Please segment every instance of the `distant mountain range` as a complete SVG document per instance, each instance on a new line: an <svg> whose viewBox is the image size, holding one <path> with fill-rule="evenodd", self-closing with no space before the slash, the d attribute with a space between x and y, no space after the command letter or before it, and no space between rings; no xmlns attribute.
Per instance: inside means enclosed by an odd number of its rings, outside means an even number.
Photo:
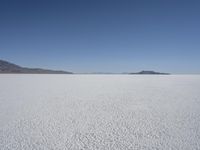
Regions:
<svg viewBox="0 0 200 150"><path fill-rule="evenodd" d="M71 72L66 71L54 70L47 69L35 68L30 68L22 67L12 63L2 60L0 60L0 73L14 73L12 74L16 73L33 74L74 74Z"/></svg>
<svg viewBox="0 0 200 150"><path fill-rule="evenodd" d="M3 73L11 73L15 74L16 73L21 74L19 73L24 74L22 73L27 74L73 74L72 72L57 70L44 69L38 68L32 68L22 67L18 65L8 62L9 61L0 60L0 71L1 75ZM120 73L122 74L139 75L169 75L169 73L164 73L152 71L140 71L142 72L130 73ZM94 73L83 73L86 74L118 74L116 73L109 73L98 72Z"/></svg>

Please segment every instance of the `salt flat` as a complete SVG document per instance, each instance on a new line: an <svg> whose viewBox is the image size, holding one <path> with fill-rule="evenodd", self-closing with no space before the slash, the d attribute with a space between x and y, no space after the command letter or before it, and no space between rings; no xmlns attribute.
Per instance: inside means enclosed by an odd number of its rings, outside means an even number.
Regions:
<svg viewBox="0 0 200 150"><path fill-rule="evenodd" d="M200 76L196 75L119 75L21 75L0 75L0 150L19 150L42 149L79 150L83 149L98 150L123 150L144 149L153 150L162 149L167 150L171 149L190 150L200 149Z"/></svg>

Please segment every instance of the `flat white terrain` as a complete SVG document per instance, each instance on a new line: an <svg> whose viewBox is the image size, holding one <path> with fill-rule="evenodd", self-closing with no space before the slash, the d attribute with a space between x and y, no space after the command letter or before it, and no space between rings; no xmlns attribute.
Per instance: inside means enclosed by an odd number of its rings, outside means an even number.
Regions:
<svg viewBox="0 0 200 150"><path fill-rule="evenodd" d="M32 150L58 149L77 150L130 150L139 149L158 150L162 149L167 150L200 150L200 76L196 75L97 75L16 75L12 74L10 75L0 75L0 150Z"/></svg>

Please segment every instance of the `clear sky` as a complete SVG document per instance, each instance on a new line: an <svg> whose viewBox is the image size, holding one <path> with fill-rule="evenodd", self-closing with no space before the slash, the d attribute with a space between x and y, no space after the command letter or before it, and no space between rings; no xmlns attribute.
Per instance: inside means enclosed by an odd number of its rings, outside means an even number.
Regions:
<svg viewBox="0 0 200 150"><path fill-rule="evenodd" d="M32 67L38 67L54 69L61 69L76 72L134 72L142 70L152 70L164 72L179 73L200 73L200 0L102 0L8 0L0 0L0 59L7 60L23 66Z"/></svg>

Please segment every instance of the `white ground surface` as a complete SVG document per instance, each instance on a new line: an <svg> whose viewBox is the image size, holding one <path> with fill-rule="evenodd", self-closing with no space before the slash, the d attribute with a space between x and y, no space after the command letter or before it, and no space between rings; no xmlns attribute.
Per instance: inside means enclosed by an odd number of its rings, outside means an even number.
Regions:
<svg viewBox="0 0 200 150"><path fill-rule="evenodd" d="M190 75L150 76L132 75L0 75L0 149L5 150L9 149L12 150L50 149L61 150L65 149L74 150L88 149L93 150L99 149L103 150L154 149L152 150L162 149L167 150L171 149L188 150L200 150L200 76Z"/></svg>

